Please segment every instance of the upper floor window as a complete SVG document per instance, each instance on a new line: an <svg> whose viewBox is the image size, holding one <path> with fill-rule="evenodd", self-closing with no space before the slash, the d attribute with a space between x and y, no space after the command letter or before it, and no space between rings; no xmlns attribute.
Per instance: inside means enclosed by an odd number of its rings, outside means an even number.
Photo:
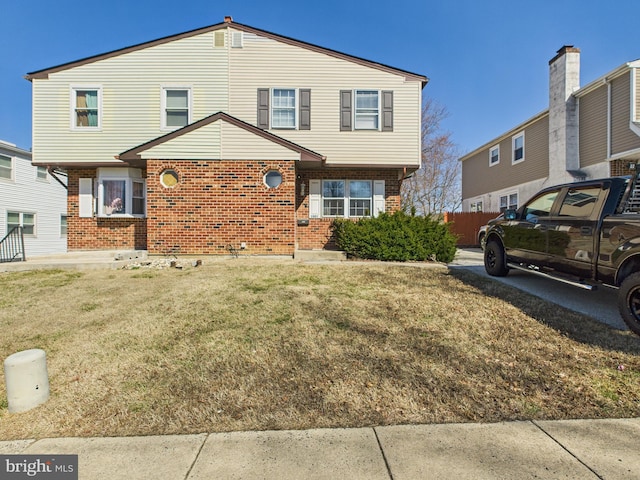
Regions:
<svg viewBox="0 0 640 480"><path fill-rule="evenodd" d="M500 161L500 150L499 145L498 145L491 148L490 147L489 154L489 165L492 166L498 164Z"/></svg>
<svg viewBox="0 0 640 480"><path fill-rule="evenodd" d="M272 128L288 128L292 129L296 128L296 93L295 89L272 89L272 109L271 114L272 124Z"/></svg>
<svg viewBox="0 0 640 480"><path fill-rule="evenodd" d="M257 91L257 126L262 129L287 129L310 130L311 126L311 90L299 88L259 88Z"/></svg>
<svg viewBox="0 0 640 480"><path fill-rule="evenodd" d="M190 88L177 88L163 87L162 104L162 129L171 129L183 127L189 124L191 119L191 92Z"/></svg>
<svg viewBox="0 0 640 480"><path fill-rule="evenodd" d="M393 131L393 91L386 91L358 89L356 90L340 90L340 131L365 130Z"/></svg>
<svg viewBox="0 0 640 480"><path fill-rule="evenodd" d="M95 130L101 128L101 115L102 89L99 87L72 87L72 129L91 129Z"/></svg>
<svg viewBox="0 0 640 480"><path fill-rule="evenodd" d="M7 179L11 180L13 177L12 158L4 155L0 155L0 178Z"/></svg>
<svg viewBox="0 0 640 480"><path fill-rule="evenodd" d="M517 135L512 138L512 147L513 152L512 163L517 163L524 160L524 154L525 156L524 147L524 132Z"/></svg>
<svg viewBox="0 0 640 480"><path fill-rule="evenodd" d="M354 121L355 129L361 129L378 130L379 126L379 92L371 90L355 90L355 106Z"/></svg>

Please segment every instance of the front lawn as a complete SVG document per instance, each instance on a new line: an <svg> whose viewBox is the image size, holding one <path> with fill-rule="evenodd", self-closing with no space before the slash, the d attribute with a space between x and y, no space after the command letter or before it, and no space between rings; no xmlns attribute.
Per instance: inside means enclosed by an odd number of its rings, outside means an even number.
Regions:
<svg viewBox="0 0 640 480"><path fill-rule="evenodd" d="M204 266L182 270L50 271L0 274L0 358L30 348L43 348L47 356L52 398L40 407L21 414L8 414L3 371L0 380L0 440L65 436L112 436L276 429L297 429L442 422L484 422L508 420L619 417L640 417L640 338L628 332L621 332L518 291L460 269L358 262L315 265L283 260L240 258L204 261Z"/></svg>

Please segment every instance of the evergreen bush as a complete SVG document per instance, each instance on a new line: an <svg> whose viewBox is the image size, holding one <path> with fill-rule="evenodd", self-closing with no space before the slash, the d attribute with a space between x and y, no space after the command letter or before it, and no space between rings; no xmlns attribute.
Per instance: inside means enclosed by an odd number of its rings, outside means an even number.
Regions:
<svg viewBox="0 0 640 480"><path fill-rule="evenodd" d="M392 214L382 213L376 218L363 218L357 221L345 219L336 219L332 224L337 246L349 255L357 258L390 261L419 261L434 260L447 263L453 260L456 250L456 237L450 231L448 225L431 216L423 216L409 215L402 211L398 211Z"/></svg>

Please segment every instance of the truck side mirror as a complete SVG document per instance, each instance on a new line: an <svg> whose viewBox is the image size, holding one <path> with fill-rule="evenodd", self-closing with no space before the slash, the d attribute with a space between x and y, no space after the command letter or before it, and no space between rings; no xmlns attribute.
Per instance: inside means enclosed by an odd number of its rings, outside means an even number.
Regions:
<svg viewBox="0 0 640 480"><path fill-rule="evenodd" d="M511 209L507 209L504 213L504 218L507 220L514 220L518 217L517 216L516 210Z"/></svg>

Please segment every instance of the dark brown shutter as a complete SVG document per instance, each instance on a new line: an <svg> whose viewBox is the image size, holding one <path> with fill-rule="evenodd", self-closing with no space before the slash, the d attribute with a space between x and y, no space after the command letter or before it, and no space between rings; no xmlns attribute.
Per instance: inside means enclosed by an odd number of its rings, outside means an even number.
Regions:
<svg viewBox="0 0 640 480"><path fill-rule="evenodd" d="M311 89L299 89L299 130L310 130L310 103Z"/></svg>
<svg viewBox="0 0 640 480"><path fill-rule="evenodd" d="M352 131L352 91L348 90L341 90L340 93L340 131Z"/></svg>
<svg viewBox="0 0 640 480"><path fill-rule="evenodd" d="M393 131L393 91L382 91L382 131Z"/></svg>
<svg viewBox="0 0 640 480"><path fill-rule="evenodd" d="M257 90L257 126L262 129L269 129L269 89L261 89L263 88Z"/></svg>

